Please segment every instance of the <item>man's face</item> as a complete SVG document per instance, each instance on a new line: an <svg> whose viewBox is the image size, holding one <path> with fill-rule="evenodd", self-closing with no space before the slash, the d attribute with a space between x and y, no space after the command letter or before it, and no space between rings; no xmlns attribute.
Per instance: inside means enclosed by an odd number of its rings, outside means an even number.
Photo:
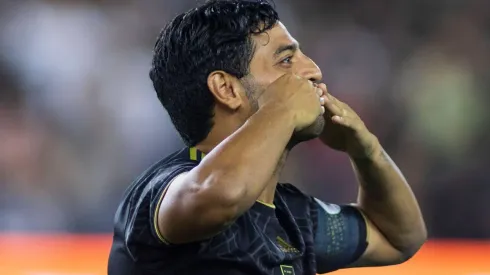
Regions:
<svg viewBox="0 0 490 275"><path fill-rule="evenodd" d="M250 76L246 79L244 85L246 89L250 89L249 93L251 98L252 109L258 110L256 99L260 97L261 93L267 92L266 88L273 82L286 73L292 73L315 82L320 82L322 78L322 73L318 66L300 50L298 42L291 36L283 24L279 22L275 27L265 33L253 37L256 48L255 53L250 65ZM325 122L323 116L319 116L313 124L301 131L294 133L289 146L293 146L300 142L316 138L322 132Z"/></svg>

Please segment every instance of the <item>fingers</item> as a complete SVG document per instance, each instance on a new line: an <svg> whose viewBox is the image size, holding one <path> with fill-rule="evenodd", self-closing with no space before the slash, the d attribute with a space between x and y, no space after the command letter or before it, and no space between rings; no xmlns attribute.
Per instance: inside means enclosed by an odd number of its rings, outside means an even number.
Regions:
<svg viewBox="0 0 490 275"><path fill-rule="evenodd" d="M313 83L314 88L315 86L316 92L319 97L321 108L321 115L322 115L326 112L325 105L327 98L325 95L325 91L324 91L323 87L321 87L317 84ZM326 86L325 87L326 89Z"/></svg>
<svg viewBox="0 0 490 275"><path fill-rule="evenodd" d="M326 101L329 106L327 106L326 111L330 111L331 115L336 115L343 116L351 114L353 118L358 116L357 115L350 107L350 106L339 100L335 97L329 93L327 93L329 92L325 93L326 99Z"/></svg>
<svg viewBox="0 0 490 275"><path fill-rule="evenodd" d="M317 95L320 97L322 97L324 95L324 91L321 89L317 87L316 90Z"/></svg>
<svg viewBox="0 0 490 275"><path fill-rule="evenodd" d="M357 115L353 114L347 106L328 93L324 96L325 100L325 105L326 111L331 117L332 123L340 125L349 128L353 130L359 130L362 122Z"/></svg>
<svg viewBox="0 0 490 275"><path fill-rule="evenodd" d="M331 119L334 124L340 125L349 129L353 131L359 131L365 127L364 123L357 117L350 116L346 115L348 116L333 116Z"/></svg>
<svg viewBox="0 0 490 275"><path fill-rule="evenodd" d="M316 84L318 88L322 90L324 93L325 95L328 91L327 90L327 88L326 84L322 83L318 83L320 84Z"/></svg>
<svg viewBox="0 0 490 275"><path fill-rule="evenodd" d="M342 117L336 115L331 118L334 123L346 126L348 127L351 124Z"/></svg>
<svg viewBox="0 0 490 275"><path fill-rule="evenodd" d="M343 115L344 113L341 102L334 97L330 94L328 92L326 84L322 83L318 84L316 84L316 86L319 91L317 91L319 96L323 98L324 98L324 102L326 102L326 111L327 111L334 115Z"/></svg>
<svg viewBox="0 0 490 275"><path fill-rule="evenodd" d="M328 94L321 97L324 101L326 109L326 113L327 112L333 116L337 115L338 116L343 116L346 114L345 109L344 109L340 106L339 106Z"/></svg>
<svg viewBox="0 0 490 275"><path fill-rule="evenodd" d="M333 123L345 126L354 129L353 126L355 126L355 122L359 119L355 116L351 114L344 108L340 106L329 98L328 101L325 106L326 106L326 111L331 115L331 119Z"/></svg>
<svg viewBox="0 0 490 275"><path fill-rule="evenodd" d="M339 125L343 126L350 129L355 130L358 128L357 125L358 124L357 121L356 121L350 117L344 116L346 117L337 116L333 116L332 118L332 122Z"/></svg>
<svg viewBox="0 0 490 275"><path fill-rule="evenodd" d="M331 120L334 124L340 125L355 131L360 129L364 124L360 119L348 105L339 100L329 93L325 84L322 83L317 85L318 89L322 90L323 94L320 96L320 100L325 109L325 113L328 113L328 116L330 116Z"/></svg>
<svg viewBox="0 0 490 275"><path fill-rule="evenodd" d="M334 102L337 106L342 106L343 104L343 102L342 102L335 97L331 94L327 92L326 95L330 101Z"/></svg>
<svg viewBox="0 0 490 275"><path fill-rule="evenodd" d="M321 111L321 115L322 115L326 112L325 105L326 98L325 96L321 96L320 94L319 98Z"/></svg>

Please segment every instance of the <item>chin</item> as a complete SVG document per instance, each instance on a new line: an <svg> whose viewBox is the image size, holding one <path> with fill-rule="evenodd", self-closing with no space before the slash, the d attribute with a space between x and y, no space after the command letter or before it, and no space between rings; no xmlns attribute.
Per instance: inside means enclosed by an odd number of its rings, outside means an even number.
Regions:
<svg viewBox="0 0 490 275"><path fill-rule="evenodd" d="M325 124L325 120L323 116L319 116L315 121L314 123L302 130L294 133L291 138L291 139L288 144L288 149L291 149L296 145L302 142L308 141L319 137L323 130Z"/></svg>

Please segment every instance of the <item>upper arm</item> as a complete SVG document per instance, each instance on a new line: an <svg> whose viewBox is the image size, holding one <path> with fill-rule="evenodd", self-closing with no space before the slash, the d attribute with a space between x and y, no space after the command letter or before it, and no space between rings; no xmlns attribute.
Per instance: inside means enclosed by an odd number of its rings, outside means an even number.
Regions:
<svg viewBox="0 0 490 275"><path fill-rule="evenodd" d="M392 246L389 242L374 224L363 214L361 210L357 210L362 214L364 221L366 225L367 235L367 241L368 245L365 251L360 258L347 267L363 267L382 266L393 265L402 263L407 260L404 254Z"/></svg>
<svg viewBox="0 0 490 275"><path fill-rule="evenodd" d="M226 205L226 200L210 200L206 190L205 184L200 183L196 180L193 170L180 174L172 179L163 191L161 192L155 212L154 226L156 234L163 243L170 244L180 244L203 240L212 237L224 229L233 215L231 215L231 208ZM214 199L216 194L212 193ZM208 202L213 201L213 203Z"/></svg>
<svg viewBox="0 0 490 275"><path fill-rule="evenodd" d="M319 273L324 273L343 268L356 267L378 266L394 264L402 262L402 255L399 251L392 247L379 231L362 213L359 209L351 205L339 206L332 204L327 204L315 199L317 211L317 229L315 233L315 250L317 262L317 268Z"/></svg>
<svg viewBox="0 0 490 275"><path fill-rule="evenodd" d="M162 232L161 228L165 228L167 223L164 223L165 219L165 214L168 212L162 207L162 203L165 196L168 190L173 183L182 181L183 177L189 172L184 172L179 174L169 181L163 189L159 195L155 205L152 221L152 228L160 241L168 245L171 244L170 243L165 236L166 234Z"/></svg>

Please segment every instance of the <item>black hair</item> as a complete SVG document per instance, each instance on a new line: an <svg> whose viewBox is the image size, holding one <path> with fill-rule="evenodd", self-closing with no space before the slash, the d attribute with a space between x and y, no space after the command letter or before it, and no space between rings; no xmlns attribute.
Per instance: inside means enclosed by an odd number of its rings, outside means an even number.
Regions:
<svg viewBox="0 0 490 275"><path fill-rule="evenodd" d="M205 139L214 125L213 121L215 101L207 85L207 78L213 71L222 70L240 79L249 74L249 65L256 50L251 35L263 33L271 29L279 19L278 15L273 6L266 0L245 1L235 0L212 0L196 8L175 17L161 32L155 45L150 77L160 102L167 111L173 123L186 145L193 146Z"/></svg>

